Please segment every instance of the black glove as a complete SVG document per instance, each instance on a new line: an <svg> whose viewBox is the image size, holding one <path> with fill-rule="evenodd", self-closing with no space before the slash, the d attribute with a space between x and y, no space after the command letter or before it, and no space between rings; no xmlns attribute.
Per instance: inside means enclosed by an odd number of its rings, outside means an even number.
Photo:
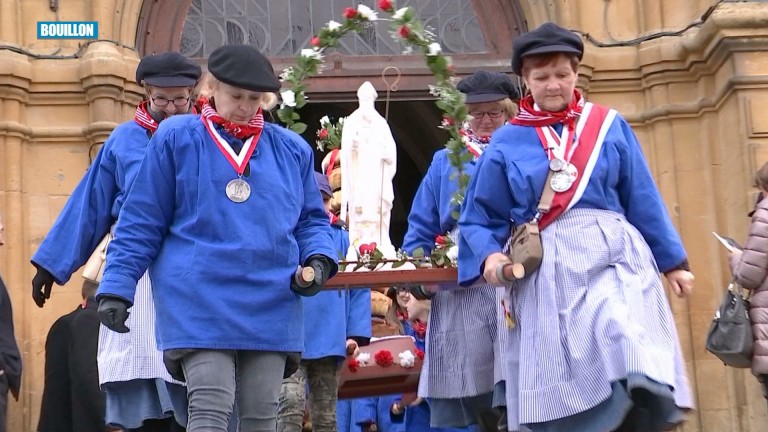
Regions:
<svg viewBox="0 0 768 432"><path fill-rule="evenodd" d="M313 296L321 291L331 272L331 263L328 258L322 255L313 255L307 259L305 267L311 267L314 271L314 279L313 283L306 287L300 287L292 279L291 288L298 294L304 296Z"/></svg>
<svg viewBox="0 0 768 432"><path fill-rule="evenodd" d="M55 281L54 277L49 271L35 263L33 263L37 270L36 274L32 280L32 297L37 306L42 308L47 298L50 298L52 287Z"/></svg>
<svg viewBox="0 0 768 432"><path fill-rule="evenodd" d="M111 330L120 333L126 333L131 330L125 325L125 323L130 313L127 310L130 306L129 302L117 297L109 296L100 296L97 312L101 323Z"/></svg>

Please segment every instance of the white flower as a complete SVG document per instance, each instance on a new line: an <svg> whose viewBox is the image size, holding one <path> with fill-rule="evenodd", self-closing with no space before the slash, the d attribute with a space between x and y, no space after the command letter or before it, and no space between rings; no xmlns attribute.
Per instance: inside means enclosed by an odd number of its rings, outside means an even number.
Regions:
<svg viewBox="0 0 768 432"><path fill-rule="evenodd" d="M428 51L428 56L434 56L438 55L441 51L441 47L439 43L436 42L432 43L428 46L429 53Z"/></svg>
<svg viewBox="0 0 768 432"><path fill-rule="evenodd" d="M458 256L458 247L457 245L453 245L447 250L445 256L454 264L458 263L457 262Z"/></svg>
<svg viewBox="0 0 768 432"><path fill-rule="evenodd" d="M310 58L319 59L321 58L321 54L319 50L316 48L309 48L305 49L302 49L300 53L302 57Z"/></svg>
<svg viewBox="0 0 768 432"><path fill-rule="evenodd" d="M340 23L333 20L332 20L328 22L327 25L328 30L332 31L336 31L337 30L342 26Z"/></svg>
<svg viewBox="0 0 768 432"><path fill-rule="evenodd" d="M406 368L412 368L415 363L415 357L411 351L407 350L398 354L400 366Z"/></svg>
<svg viewBox="0 0 768 432"><path fill-rule="evenodd" d="M377 15L373 10L366 6L362 4L359 4L357 10L358 14L365 19L369 21L376 21L377 19Z"/></svg>
<svg viewBox="0 0 768 432"><path fill-rule="evenodd" d="M393 19L395 20L399 20L403 18L405 14L408 10L410 8L406 7L405 7L398 9L393 15Z"/></svg>
<svg viewBox="0 0 768 432"><path fill-rule="evenodd" d="M291 107L295 107L296 105L295 95L294 91L290 90L285 90L280 93L282 99L281 108L285 108L287 106Z"/></svg>
<svg viewBox="0 0 768 432"><path fill-rule="evenodd" d="M356 357L356 359L359 364L359 365L363 367L368 365L370 361L370 357L371 357L370 353L366 353L362 352Z"/></svg>
<svg viewBox="0 0 768 432"><path fill-rule="evenodd" d="M330 120L328 116L326 115L320 119L320 122L321 126L329 125L330 124Z"/></svg>
<svg viewBox="0 0 768 432"><path fill-rule="evenodd" d="M284 69L280 75L279 76L279 77L281 81L285 81L293 77L294 71L293 67L289 67L285 69Z"/></svg>

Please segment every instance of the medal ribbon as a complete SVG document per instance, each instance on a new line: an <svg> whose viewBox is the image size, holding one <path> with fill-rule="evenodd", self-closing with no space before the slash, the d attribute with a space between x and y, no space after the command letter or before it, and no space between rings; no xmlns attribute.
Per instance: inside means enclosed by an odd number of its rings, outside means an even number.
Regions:
<svg viewBox="0 0 768 432"><path fill-rule="evenodd" d="M555 130L550 126L536 127L536 131L547 155L550 160L556 158L569 163L572 158L576 148L578 147L578 139L574 139L576 135L573 125L563 125L563 129L558 140ZM583 121L578 123L582 125Z"/></svg>
<svg viewBox="0 0 768 432"><path fill-rule="evenodd" d="M550 210L542 215L539 221L539 227L541 231L561 214L571 208L581 197L586 187L600 152L605 135L615 117L615 111L591 103L587 103L577 126L577 134L580 145L574 147L571 156L572 164L576 167L580 174L569 189L561 193L555 193Z"/></svg>
<svg viewBox="0 0 768 432"><path fill-rule="evenodd" d="M239 154L236 154L228 142L222 138L209 119L202 118L204 124L209 134L216 144L218 148L235 170L239 177L242 176L246 166L256 147L256 144L261 133L261 129L258 134L250 137L245 140L242 149Z"/></svg>

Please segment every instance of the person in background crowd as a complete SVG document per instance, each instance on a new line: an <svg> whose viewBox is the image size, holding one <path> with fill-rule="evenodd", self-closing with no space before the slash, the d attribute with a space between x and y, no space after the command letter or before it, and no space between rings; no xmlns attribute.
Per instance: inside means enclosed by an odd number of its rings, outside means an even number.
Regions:
<svg viewBox="0 0 768 432"><path fill-rule="evenodd" d="M762 385L764 398L768 399L768 250L768 189L768 162L755 173L755 186L759 191L758 198L751 216L752 220L747 241L742 249L731 252L730 257L730 265L731 271L737 283L752 292L749 300L749 315L753 330L754 346L752 361L752 372Z"/></svg>
<svg viewBox="0 0 768 432"><path fill-rule="evenodd" d="M147 97L136 109L134 119L117 127L101 149L89 170L74 191L46 237L32 257L32 263L38 270L32 282L34 302L41 308L50 296L53 283L64 284L87 260L101 240L116 222L136 177L150 139L163 121L171 116L193 112L193 91L202 73L199 66L178 53L168 52L145 57L140 61L136 73L136 82L144 87ZM106 395L106 423L133 432L182 430L186 420L186 389L166 371L155 342L155 314L151 282L148 274L144 274L135 286L136 292L132 299L131 318L126 322L133 330L130 334L118 333L102 328L99 338L99 380Z"/></svg>
<svg viewBox="0 0 768 432"><path fill-rule="evenodd" d="M504 404L501 394L494 395L495 385L503 380L500 358L501 337L504 333L499 289L489 285L464 290L457 285L434 293L413 293L422 298L432 298L425 358L419 385L419 395L430 399L431 424L436 427L463 427L478 423L483 431L496 431L502 417L493 408ZM420 248L428 257L435 246L436 238L447 236L455 240L457 222L452 214L459 210L452 205L452 197L458 190L457 180L453 174L455 169L449 161L449 151L444 149L437 152L415 196L408 220L408 230L404 238L403 249L410 252ZM466 150L472 157L462 169L471 177L476 167L478 158L486 150L492 134L517 113L518 90L507 74L480 70L461 80L456 87L466 96L466 107L471 119L462 128Z"/></svg>
<svg viewBox="0 0 768 432"><path fill-rule="evenodd" d="M470 428L454 428L432 427L430 423L430 408L431 400L419 397L412 400L403 395L404 400L396 401L391 408L392 420L396 422L404 422L405 432L468 432ZM414 338L416 348L424 353L426 346L427 329L430 312L430 300L420 300L412 296L406 305L407 319L410 323L408 335Z"/></svg>
<svg viewBox="0 0 768 432"><path fill-rule="evenodd" d="M98 378L97 353L100 323L96 311L97 306L94 297L99 284L85 280L81 292L83 302L73 311L59 318L52 326L47 337L45 347L45 377L38 432L102 432L108 430L105 426L105 397L99 386Z"/></svg>
<svg viewBox="0 0 768 432"><path fill-rule="evenodd" d="M12 308L9 294L4 282L0 276L0 432L7 432L8 391L18 400L22 370L22 360L15 337ZM4 228L2 214L0 212L0 246L4 245Z"/></svg>
<svg viewBox="0 0 768 432"><path fill-rule="evenodd" d="M493 285L508 285L504 303L508 334L504 355L508 428L513 431L525 427L533 431L634 431L651 432L668 430L684 420L685 411L694 406L671 310L658 272L664 273L673 292L682 298L690 293L694 283L683 244L671 221L632 129L617 112L585 101L575 87L584 46L580 37L556 24L547 23L513 41L512 70L522 77L530 93L521 100L519 114L495 132L470 181L459 221L459 284L469 286L483 280ZM525 229L516 245L528 245L530 259L517 267L503 251L513 228ZM539 240L544 254L536 257L531 246Z"/></svg>
<svg viewBox="0 0 768 432"><path fill-rule="evenodd" d="M283 381L278 412L278 432L301 432L307 391L308 393L310 418L313 432L337 432L336 406L341 362L345 356L356 356L359 352L359 346L367 345L371 336L371 300L370 289L359 289L323 292L303 300L305 345L300 366L294 374ZM323 205L332 222L331 230L336 250L343 255L349 247L349 238L343 222L330 212L331 189L327 176L316 172L315 177L323 199Z"/></svg>
<svg viewBox="0 0 768 432"><path fill-rule="evenodd" d="M280 83L269 60L251 45L225 45L214 50L208 60L210 95L199 116L177 116L164 121L150 141L140 170L123 206L107 256L106 267L97 297L101 322L114 331L127 332L125 324L139 278L150 266L156 304L158 344L171 375L186 381L189 401L188 432L226 431L236 400L241 431L274 431L282 379L296 370L286 370L286 358L304 351L302 297L315 295L338 268L327 215L313 173L314 161L311 147L297 134L277 125L264 122L263 111L274 107ZM311 268L314 277L297 278L297 267Z"/></svg>

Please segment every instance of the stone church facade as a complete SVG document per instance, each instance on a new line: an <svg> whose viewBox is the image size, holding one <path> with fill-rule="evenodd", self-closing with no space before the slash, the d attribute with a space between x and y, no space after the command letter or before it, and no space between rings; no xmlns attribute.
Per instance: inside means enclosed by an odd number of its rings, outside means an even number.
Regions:
<svg viewBox="0 0 768 432"><path fill-rule="evenodd" d="M728 278L725 250L711 236L713 230L743 240L749 221L746 215L753 203L752 173L768 159L768 2L711 0L413 0L402 3L421 8L443 45L449 48L460 75L481 68L508 71L511 42L515 35L549 20L584 34L586 50L579 84L590 100L612 106L631 122L643 146L650 166L670 212L683 237L696 278L696 291L687 301L670 297L698 406L682 430L716 432L765 430L768 426L766 403L750 371L729 369L704 350L703 340ZM21 400L10 403L9 431L36 431L43 384L44 342L51 323L78 305L81 279L77 273L65 287L55 286L52 298L42 310L33 305L29 284L34 272L29 260L114 125L130 119L143 94L133 77L140 56L161 50L178 50L202 62L212 49L225 42L255 43L272 57L278 71L289 64L315 27L339 15L346 3L338 0L300 2L237 0L0 0L0 208L5 220L6 245L0 248L0 272L9 288L14 308L17 338L25 361ZM389 118L404 161L395 187L400 193L392 228L402 230L410 199L434 152L440 146L439 117L425 88L431 79L420 58L401 54L382 27L348 40L338 53L329 55L327 72L310 80L310 104L305 112L310 124L328 112L344 115L350 113L356 88L365 78L375 83L383 101L387 93ZM37 21L98 21L99 41L37 40ZM395 66L401 77L397 88L388 93L380 75L387 66Z"/></svg>

